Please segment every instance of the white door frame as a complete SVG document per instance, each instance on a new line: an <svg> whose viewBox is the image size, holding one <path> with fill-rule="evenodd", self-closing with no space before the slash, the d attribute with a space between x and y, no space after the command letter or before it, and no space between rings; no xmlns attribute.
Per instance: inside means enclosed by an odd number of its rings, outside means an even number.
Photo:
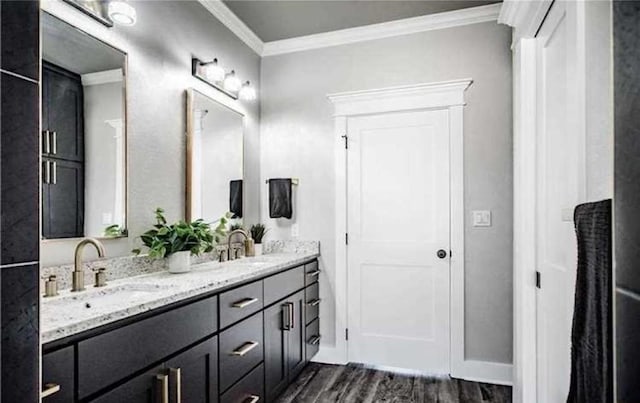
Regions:
<svg viewBox="0 0 640 403"><path fill-rule="evenodd" d="M348 327L347 318L348 305L347 284L347 247L345 241L347 230L347 171L345 141L344 137L347 133L347 119L354 116L390 112L435 109L446 109L449 113L450 137L450 166L451 196L450 215L451 247L452 255L450 263L451 271L450 307L451 345L451 376L463 378L468 377L469 369L465 367L464 343L464 229L463 122L464 92L473 83L471 78L459 80L338 93L327 95L334 108L335 168L335 280L333 287L335 292L336 322L335 348L324 349L321 360L327 362L346 363L348 359L348 344L345 337L345 332Z"/></svg>

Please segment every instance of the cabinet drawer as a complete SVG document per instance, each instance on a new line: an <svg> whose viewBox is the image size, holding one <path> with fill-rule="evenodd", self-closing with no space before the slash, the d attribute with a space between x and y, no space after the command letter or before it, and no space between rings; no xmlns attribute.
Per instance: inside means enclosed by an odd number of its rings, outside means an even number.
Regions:
<svg viewBox="0 0 640 403"><path fill-rule="evenodd" d="M43 392L52 392L59 387L59 390L42 399L42 403L67 403L73 401L74 391L74 350L72 346L44 355L42 359L42 376Z"/></svg>
<svg viewBox="0 0 640 403"><path fill-rule="evenodd" d="M263 331L263 313L260 312L222 332L219 337L220 343L219 355L220 359L220 390L224 391L258 364L263 361L264 354Z"/></svg>
<svg viewBox="0 0 640 403"><path fill-rule="evenodd" d="M224 328L259 311L263 308L263 281L248 284L239 288L222 293L219 297L220 309L220 327Z"/></svg>
<svg viewBox="0 0 640 403"><path fill-rule="evenodd" d="M264 400L264 364L261 364L254 369L240 381L221 396L221 403L262 403Z"/></svg>
<svg viewBox="0 0 640 403"><path fill-rule="evenodd" d="M320 272L318 264L318 261L316 260L305 265L305 286L318 282Z"/></svg>
<svg viewBox="0 0 640 403"><path fill-rule="evenodd" d="M306 350L305 352L307 362L318 352L320 344L319 319L317 319L306 326L305 336L306 342Z"/></svg>
<svg viewBox="0 0 640 403"><path fill-rule="evenodd" d="M78 390L80 399L161 360L171 354L217 331L217 297L212 297L117 329L80 342L78 346Z"/></svg>
<svg viewBox="0 0 640 403"><path fill-rule="evenodd" d="M304 324L308 324L319 317L319 310L321 301L319 297L319 283L315 283L305 289L305 307L306 313L305 317L306 323Z"/></svg>
<svg viewBox="0 0 640 403"><path fill-rule="evenodd" d="M264 305L269 305L303 288L305 283L304 278L304 266L301 266L264 279Z"/></svg>

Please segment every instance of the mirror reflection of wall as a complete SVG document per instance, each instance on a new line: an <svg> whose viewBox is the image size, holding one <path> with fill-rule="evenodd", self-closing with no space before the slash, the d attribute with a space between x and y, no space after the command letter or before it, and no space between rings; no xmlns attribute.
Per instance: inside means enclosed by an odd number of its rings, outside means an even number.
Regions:
<svg viewBox="0 0 640 403"><path fill-rule="evenodd" d="M42 12L42 53L43 57L42 86L42 237L48 239L85 237L126 236L126 126L125 115L126 54L83 32L49 14Z"/></svg>
<svg viewBox="0 0 640 403"><path fill-rule="evenodd" d="M243 115L192 89L188 97L188 107L190 112L189 151L190 176L187 189L188 219L202 218L208 222L215 221L227 212L234 213L233 223L241 224L243 213Z"/></svg>

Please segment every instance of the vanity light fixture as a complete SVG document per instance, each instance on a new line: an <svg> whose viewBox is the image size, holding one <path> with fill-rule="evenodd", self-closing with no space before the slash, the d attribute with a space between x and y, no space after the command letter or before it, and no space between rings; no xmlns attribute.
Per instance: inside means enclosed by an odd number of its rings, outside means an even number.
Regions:
<svg viewBox="0 0 640 403"><path fill-rule="evenodd" d="M246 81L246 83L242 85L241 89L239 91L239 98L243 100L252 101L256 99L256 93L255 88L251 86L249 81Z"/></svg>
<svg viewBox="0 0 640 403"><path fill-rule="evenodd" d="M125 1L121 0L113 0L108 3L108 14L110 19L116 23L120 25L131 26L135 24L137 19L136 11L134 7L129 4Z"/></svg>
<svg viewBox="0 0 640 403"><path fill-rule="evenodd" d="M208 81L215 82L220 82L224 80L226 73L222 67L218 63L217 57L213 61L202 64L203 72Z"/></svg>
<svg viewBox="0 0 640 403"><path fill-rule="evenodd" d="M256 89L251 86L249 81L243 82L236 74L235 70L231 70L228 74L219 63L217 58L208 62L204 62L198 58L192 57L192 75L196 78L210 85L235 100L240 99L246 101L256 100Z"/></svg>
<svg viewBox="0 0 640 403"><path fill-rule="evenodd" d="M241 80L237 77L235 72L233 69L231 72L227 74L224 80L223 85L225 90L232 92L238 92L241 88L242 84Z"/></svg>

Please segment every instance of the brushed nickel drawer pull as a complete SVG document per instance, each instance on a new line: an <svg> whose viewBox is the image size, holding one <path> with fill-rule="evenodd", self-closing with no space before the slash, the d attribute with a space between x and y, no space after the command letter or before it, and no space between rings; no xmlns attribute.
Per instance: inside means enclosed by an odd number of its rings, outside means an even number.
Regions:
<svg viewBox="0 0 640 403"><path fill-rule="evenodd" d="M57 154L57 133L56 131L52 131L51 133L52 137L51 146L51 154L53 154L53 155Z"/></svg>
<svg viewBox="0 0 640 403"><path fill-rule="evenodd" d="M260 399L260 397L256 395L251 395L246 399L245 399L244 403L257 403Z"/></svg>
<svg viewBox="0 0 640 403"><path fill-rule="evenodd" d="M58 384L54 383L47 383L43 386L45 387L43 391L41 393L41 398L43 399L52 395L60 391L62 387Z"/></svg>
<svg viewBox="0 0 640 403"><path fill-rule="evenodd" d="M312 345L316 345L319 344L320 340L320 336L318 336L316 335L309 339L308 343Z"/></svg>
<svg viewBox="0 0 640 403"><path fill-rule="evenodd" d="M232 307L237 308L244 308L254 303L259 301L259 299L257 298L247 298L236 302L232 304Z"/></svg>
<svg viewBox="0 0 640 403"><path fill-rule="evenodd" d="M307 303L308 306L318 306L320 304L321 300L322 299L318 299L320 298L312 300Z"/></svg>
<svg viewBox="0 0 640 403"><path fill-rule="evenodd" d="M259 343L254 341L251 341L244 344L244 345L237 349L233 351L232 350L232 355L241 357L245 355L255 348L259 345Z"/></svg>
<svg viewBox="0 0 640 403"><path fill-rule="evenodd" d="M317 270L307 273L308 276L313 277L317 276L319 275L321 271L320 270Z"/></svg>
<svg viewBox="0 0 640 403"><path fill-rule="evenodd" d="M43 161L43 166L42 170L43 178L43 183L45 184L49 184L50 182L50 178L49 161L45 161L47 160Z"/></svg>
<svg viewBox="0 0 640 403"><path fill-rule="evenodd" d="M50 132L49 130L45 130L44 132L43 130L43 142L44 144L42 145L43 151L43 153L48 154L50 153Z"/></svg>
<svg viewBox="0 0 640 403"><path fill-rule="evenodd" d="M173 395L172 403L182 403L181 394L181 368L170 368L169 371L170 378Z"/></svg>
<svg viewBox="0 0 640 403"><path fill-rule="evenodd" d="M295 304L291 302L287 302L290 306L290 313L291 313L290 317L290 321L289 325L290 329L293 329L295 325Z"/></svg>
<svg viewBox="0 0 640 403"><path fill-rule="evenodd" d="M57 164L54 160L50 163L52 164L52 169L49 171L51 172L50 183L55 185L56 183L57 185Z"/></svg>
<svg viewBox="0 0 640 403"><path fill-rule="evenodd" d="M168 375L162 374L156 374L156 399L158 403L169 403L169 382Z"/></svg>

